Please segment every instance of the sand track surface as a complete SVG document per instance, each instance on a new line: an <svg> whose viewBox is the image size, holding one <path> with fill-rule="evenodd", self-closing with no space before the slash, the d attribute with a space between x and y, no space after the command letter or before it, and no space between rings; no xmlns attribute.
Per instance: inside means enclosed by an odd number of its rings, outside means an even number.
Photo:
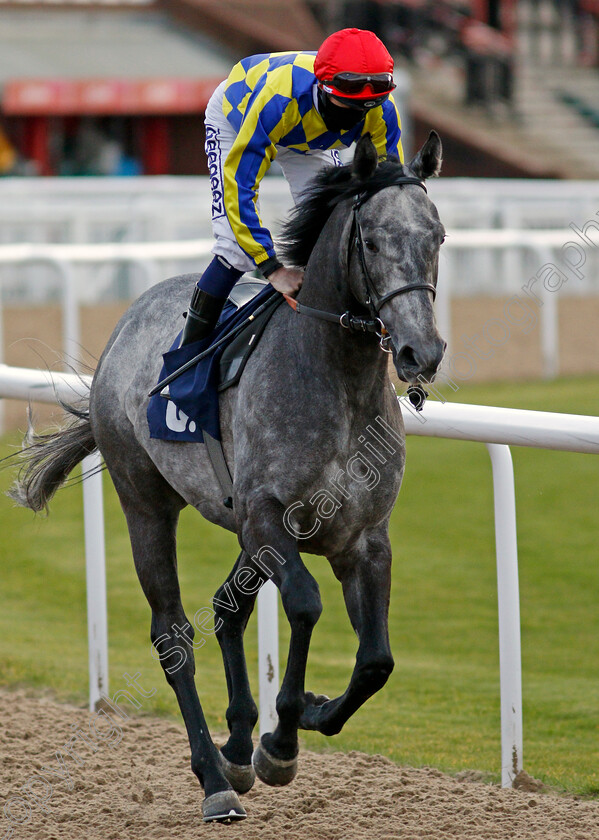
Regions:
<svg viewBox="0 0 599 840"><path fill-rule="evenodd" d="M243 799L249 819L232 825L203 825L201 814L202 791L189 768L189 750L183 726L156 718L96 714L43 697L33 698L20 691L0 690L0 839L47 840L123 840L213 838L238 838L244 840L397 840L599 840L599 802L558 796L529 789L507 790L472 779L475 774L462 773L457 779L430 768L419 769L397 766L381 755L301 752L299 775L289 787L272 789L258 782Z"/></svg>

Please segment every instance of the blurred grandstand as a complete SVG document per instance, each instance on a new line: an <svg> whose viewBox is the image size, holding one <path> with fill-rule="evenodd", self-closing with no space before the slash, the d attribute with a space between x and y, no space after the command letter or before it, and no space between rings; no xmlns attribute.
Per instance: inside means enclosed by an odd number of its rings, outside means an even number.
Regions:
<svg viewBox="0 0 599 840"><path fill-rule="evenodd" d="M329 31L351 25L373 29L386 42L411 79L413 91L409 110L404 106L406 122L414 125L416 144L433 124L444 135L446 154L445 175L529 177L594 178L599 174L599 0L319 0L88 0L0 0L0 174L204 174L202 113L211 92L237 58L253 52L306 48L315 50Z"/></svg>

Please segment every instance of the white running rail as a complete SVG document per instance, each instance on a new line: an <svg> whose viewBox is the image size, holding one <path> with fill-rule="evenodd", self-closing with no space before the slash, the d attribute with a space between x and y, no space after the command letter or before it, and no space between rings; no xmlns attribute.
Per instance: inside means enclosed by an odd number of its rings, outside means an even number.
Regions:
<svg viewBox="0 0 599 840"><path fill-rule="evenodd" d="M428 401L419 415L404 398L400 398L407 434L484 442L490 453L493 474L498 592L501 707L502 785L509 788L523 767L521 659L518 573L514 477L509 445L599 454L599 417L575 415ZM108 693L108 671L103 513L101 476L97 471L100 461L99 455L90 455L83 461L83 470L90 473L84 482L90 693L90 711L102 695ZM279 685L278 675L277 590L270 582L261 589L258 602L261 732L271 731L276 722L275 700ZM67 401L84 392L90 383L90 377L15 368L0 364L0 397L52 402L58 397Z"/></svg>
<svg viewBox="0 0 599 840"><path fill-rule="evenodd" d="M81 345L79 318L79 298L75 266L128 263L138 268L142 278L135 290L140 293L162 279L160 266L182 260L194 260L199 270L210 257L213 240L205 238L195 240L85 244L54 244L32 243L0 245L0 266L43 264L50 266L57 278L61 292L63 339L63 352L76 362L79 358ZM451 254L475 251L495 251L507 255L513 251L532 254L538 268L553 262L555 255L572 237L572 230L479 229L467 230L449 230L443 249ZM547 378L555 377L559 371L559 347L557 294L546 290L541 282L535 288L542 302L539 312L543 376ZM440 332L451 347L451 274L447 260L441 258L439 270L439 290L436 309Z"/></svg>

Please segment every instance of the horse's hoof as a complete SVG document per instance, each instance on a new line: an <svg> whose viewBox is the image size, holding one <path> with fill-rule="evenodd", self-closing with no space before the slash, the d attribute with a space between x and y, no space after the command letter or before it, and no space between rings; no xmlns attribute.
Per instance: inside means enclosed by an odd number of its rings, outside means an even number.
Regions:
<svg viewBox="0 0 599 840"><path fill-rule="evenodd" d="M322 705L330 700L329 696L322 694L316 695L312 692L309 691L304 694L305 704L308 705L312 705L318 707Z"/></svg>
<svg viewBox="0 0 599 840"><path fill-rule="evenodd" d="M289 760L285 760L279 759L271 755L260 742L256 748L252 756L252 764L258 777L266 784L272 786L283 786L289 784L296 776L298 765L297 757Z"/></svg>
<svg viewBox="0 0 599 840"><path fill-rule="evenodd" d="M256 773L252 764L246 765L239 765L231 762L219 751L219 758L222 772L235 791L240 794L246 794L252 787L256 778Z"/></svg>
<svg viewBox="0 0 599 840"><path fill-rule="evenodd" d="M326 703L330 703L330 698L325 695L315 695L311 692L305 692L305 705L304 710L300 718L299 728L306 730L320 731L320 727L322 722L323 707Z"/></svg>
<svg viewBox="0 0 599 840"><path fill-rule="evenodd" d="M213 794L205 798L202 804L203 822L226 822L237 821L247 818L247 813L241 804L237 795L234 790L225 790Z"/></svg>

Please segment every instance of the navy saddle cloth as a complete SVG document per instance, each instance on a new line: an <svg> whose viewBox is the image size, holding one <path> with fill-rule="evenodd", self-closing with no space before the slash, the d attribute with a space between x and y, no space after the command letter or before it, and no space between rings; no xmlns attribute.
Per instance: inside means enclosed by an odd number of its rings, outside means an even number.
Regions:
<svg viewBox="0 0 599 840"><path fill-rule="evenodd" d="M149 400L147 416L151 438L175 441L203 442L203 431L220 441L218 392L237 382L248 359L273 312L284 298L268 283L248 301L239 306L239 299L244 297L244 285L253 291L257 284L241 279L235 287L223 310L214 332L207 338L179 348L180 332L169 351L163 354L164 363L159 378L159 382L218 341L241 324L263 304L269 301L266 309L230 340L215 348L194 366L174 380L169 387L170 399L166 399L158 393Z"/></svg>

